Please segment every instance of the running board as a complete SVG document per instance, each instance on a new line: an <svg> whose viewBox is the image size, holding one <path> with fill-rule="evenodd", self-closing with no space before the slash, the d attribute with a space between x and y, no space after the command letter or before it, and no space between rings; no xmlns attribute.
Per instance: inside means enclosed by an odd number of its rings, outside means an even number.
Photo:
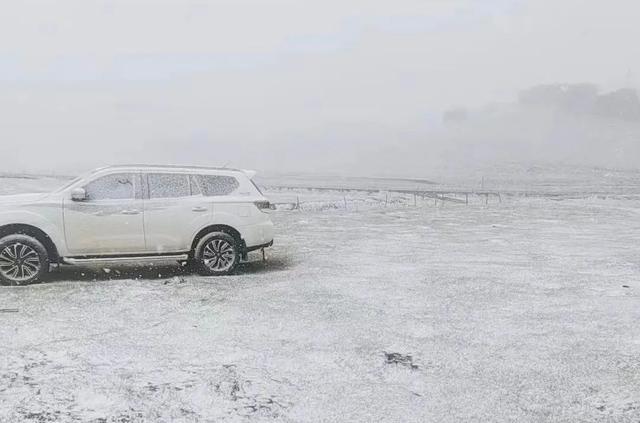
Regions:
<svg viewBox="0 0 640 423"><path fill-rule="evenodd" d="M144 263L160 261L158 262L175 261L185 261L189 258L188 254L180 254L178 255L165 255L143 256L108 257L77 258L67 257L62 258L63 264L78 265L86 264L115 263L144 262Z"/></svg>

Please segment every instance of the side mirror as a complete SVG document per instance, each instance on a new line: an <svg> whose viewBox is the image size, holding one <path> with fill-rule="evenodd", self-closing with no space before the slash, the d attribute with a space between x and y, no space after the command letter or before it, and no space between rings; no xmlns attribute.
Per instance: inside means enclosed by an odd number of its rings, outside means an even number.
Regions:
<svg viewBox="0 0 640 423"><path fill-rule="evenodd" d="M85 189L81 188L76 188L71 191L71 199L74 201L85 201L87 198Z"/></svg>

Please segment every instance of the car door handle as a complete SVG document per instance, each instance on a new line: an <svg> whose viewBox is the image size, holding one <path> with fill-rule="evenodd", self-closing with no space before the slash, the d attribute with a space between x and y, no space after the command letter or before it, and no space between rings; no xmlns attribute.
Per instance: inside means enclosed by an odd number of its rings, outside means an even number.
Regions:
<svg viewBox="0 0 640 423"><path fill-rule="evenodd" d="M135 209L131 209L129 210L124 210L120 213L122 214L127 215L135 215L140 214L140 211Z"/></svg>
<svg viewBox="0 0 640 423"><path fill-rule="evenodd" d="M208 208L206 207L196 207L192 208L192 211L197 212L204 212L208 211Z"/></svg>

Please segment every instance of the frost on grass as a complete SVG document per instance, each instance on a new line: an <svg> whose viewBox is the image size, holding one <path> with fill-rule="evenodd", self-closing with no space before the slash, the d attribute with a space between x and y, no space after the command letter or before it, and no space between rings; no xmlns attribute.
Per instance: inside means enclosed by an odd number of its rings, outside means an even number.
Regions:
<svg viewBox="0 0 640 423"><path fill-rule="evenodd" d="M461 421L522 422L640 422L640 321L639 200L637 196L571 199L503 198L503 203L469 204L399 201L365 193L345 209L342 193L312 194L310 208L273 213L278 234L268 262L242 265L235 276L202 279L178 265L135 269L61 269L48 284L0 288L0 308L20 311L0 314L0 422L86 422L252 421L457 422Z"/></svg>
<svg viewBox="0 0 640 423"><path fill-rule="evenodd" d="M72 367L60 368L60 362L44 353L12 359L11 367L24 363L1 377L0 392L5 393L4 401L10 400L18 394L23 400L14 404L10 410L0 408L2 421L48 422L68 421L125 422L191 420L207 419L223 420L241 417L278 418L291 404L285 400L264 390L259 381L254 382L234 365L224 365L213 368L189 368L171 371L173 377L168 381L160 373L139 379L122 369L117 370L115 375L104 375L101 381L88 377ZM111 389L104 389L110 383Z"/></svg>

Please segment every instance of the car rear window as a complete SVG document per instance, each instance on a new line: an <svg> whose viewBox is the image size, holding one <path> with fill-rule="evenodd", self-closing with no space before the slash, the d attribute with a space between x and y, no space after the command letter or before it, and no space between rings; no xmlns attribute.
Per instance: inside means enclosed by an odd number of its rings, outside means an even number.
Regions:
<svg viewBox="0 0 640 423"><path fill-rule="evenodd" d="M236 178L231 176L217 175L196 175L201 189L204 196L222 196L229 195L236 191L240 185Z"/></svg>

